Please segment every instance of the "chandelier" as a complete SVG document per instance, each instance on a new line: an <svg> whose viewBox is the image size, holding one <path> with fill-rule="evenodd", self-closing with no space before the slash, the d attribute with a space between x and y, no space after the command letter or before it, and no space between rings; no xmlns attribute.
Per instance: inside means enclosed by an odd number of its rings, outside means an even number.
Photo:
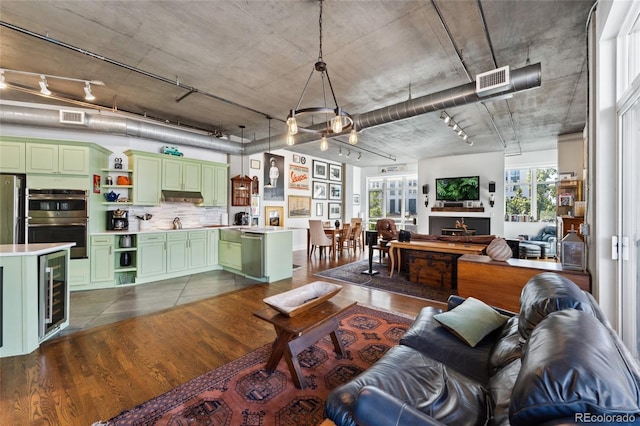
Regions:
<svg viewBox="0 0 640 426"><path fill-rule="evenodd" d="M322 134L321 146L321 150L325 151L328 147L327 136L333 136L342 133L351 129L349 139L349 143L353 145L357 144L358 140L357 132L352 117L339 106L331 83L326 63L324 62L322 52L322 22L323 0L319 0L320 5L319 22L319 52L318 59L308 78L295 109L290 110L287 120L288 133L286 143L290 146L295 143L294 135L301 131L318 134ZM316 107L300 108L301 103L313 75L314 71L318 71L321 76L324 106ZM335 109L327 106L327 95L326 91L325 80L329 87L335 105ZM311 121L309 125L303 125L298 122L297 118L311 117ZM312 120L318 116L323 117L324 124L314 125Z"/></svg>

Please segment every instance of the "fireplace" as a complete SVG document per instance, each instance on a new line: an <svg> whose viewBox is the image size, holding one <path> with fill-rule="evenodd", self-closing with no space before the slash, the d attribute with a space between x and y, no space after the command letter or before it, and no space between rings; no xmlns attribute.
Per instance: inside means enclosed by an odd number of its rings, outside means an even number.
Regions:
<svg viewBox="0 0 640 426"><path fill-rule="evenodd" d="M462 218L469 229L475 230L475 235L490 235L490 225L491 219L483 217L469 217L457 216L453 217L437 216L430 216L429 221L429 233L433 235L442 235L442 229L446 229L455 228L456 222Z"/></svg>

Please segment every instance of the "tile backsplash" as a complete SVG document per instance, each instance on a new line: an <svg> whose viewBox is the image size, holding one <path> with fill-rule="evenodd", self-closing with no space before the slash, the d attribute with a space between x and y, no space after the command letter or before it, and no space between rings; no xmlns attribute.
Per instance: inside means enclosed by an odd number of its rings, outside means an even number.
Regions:
<svg viewBox="0 0 640 426"><path fill-rule="evenodd" d="M148 221L149 225L148 230L168 230L173 228L173 222L174 218L179 217L182 224L183 228L194 228L203 226L227 224L227 209L224 207L199 207L191 203L162 202L160 206L129 206L129 231L140 231L140 220L135 216L142 216L145 214L151 214L152 218Z"/></svg>

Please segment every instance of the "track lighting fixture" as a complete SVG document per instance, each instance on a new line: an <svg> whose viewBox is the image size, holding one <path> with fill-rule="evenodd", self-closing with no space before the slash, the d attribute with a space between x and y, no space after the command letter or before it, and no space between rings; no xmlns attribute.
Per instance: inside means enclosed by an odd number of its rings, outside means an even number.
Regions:
<svg viewBox="0 0 640 426"><path fill-rule="evenodd" d="M43 74L40 78L39 87L40 85L40 93L47 96L52 94L50 90L49 91L48 86L46 78Z"/></svg>
<svg viewBox="0 0 640 426"><path fill-rule="evenodd" d="M467 134L464 131L446 112L442 111L440 117L443 121L446 124L466 143L470 146L473 146L473 142L469 139Z"/></svg>
<svg viewBox="0 0 640 426"><path fill-rule="evenodd" d="M91 101L95 100L95 96L92 93L90 84L87 80L87 82L85 82L85 86L84 90L85 94L85 99Z"/></svg>
<svg viewBox="0 0 640 426"><path fill-rule="evenodd" d="M346 157L349 158L351 154L351 150L348 150Z"/></svg>
<svg viewBox="0 0 640 426"><path fill-rule="evenodd" d="M344 155L342 153L342 148L340 145L339 150L339 156L340 156Z"/></svg>
<svg viewBox="0 0 640 426"><path fill-rule="evenodd" d="M359 161L361 158L361 153L362 152L358 153L357 161Z"/></svg>
<svg viewBox="0 0 640 426"><path fill-rule="evenodd" d="M85 85L83 86L84 94L84 99L87 100L92 101L96 99L92 91L91 85L105 86L104 82L97 80L87 80L51 75L30 72L7 69L0 69L0 89L5 89L5 88L21 90L36 94L38 93L30 89L19 84L12 85L10 82L7 82L7 77L13 74L32 76L39 78L38 83L39 89L39 93L46 96L51 96L52 93L48 85L50 80L62 80L81 83Z"/></svg>

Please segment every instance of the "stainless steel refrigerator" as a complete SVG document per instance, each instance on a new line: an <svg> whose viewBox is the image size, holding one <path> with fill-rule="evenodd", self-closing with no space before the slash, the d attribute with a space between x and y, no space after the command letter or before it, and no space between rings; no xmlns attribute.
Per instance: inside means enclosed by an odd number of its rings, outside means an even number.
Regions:
<svg viewBox="0 0 640 426"><path fill-rule="evenodd" d="M25 244L25 239L26 195L25 191L26 185L26 180L24 175L18 175L0 174L0 244Z"/></svg>

